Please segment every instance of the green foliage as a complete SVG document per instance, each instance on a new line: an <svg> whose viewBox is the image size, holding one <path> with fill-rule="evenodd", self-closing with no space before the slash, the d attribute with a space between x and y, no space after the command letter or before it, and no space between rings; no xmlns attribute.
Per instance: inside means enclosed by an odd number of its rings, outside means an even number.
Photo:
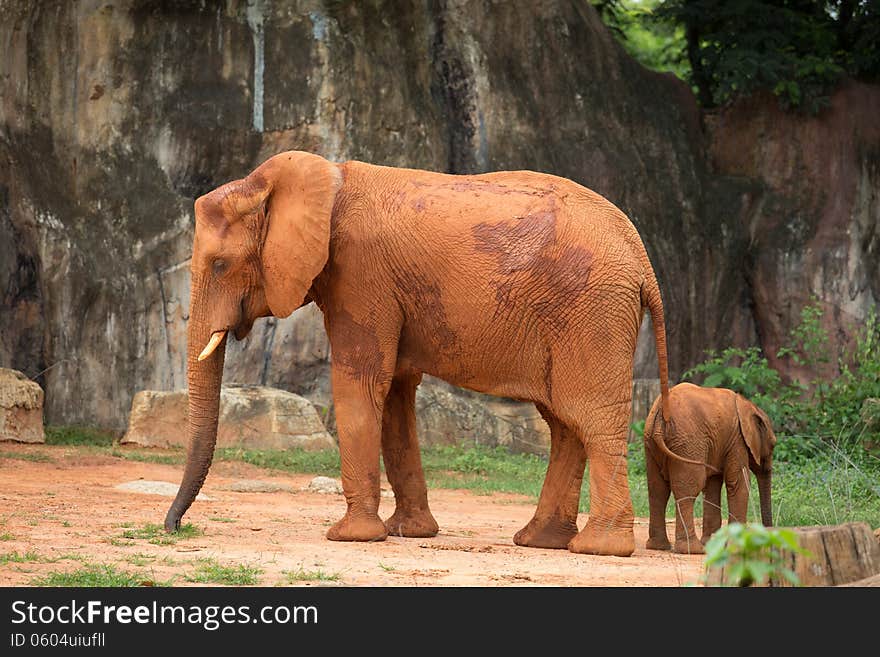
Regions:
<svg viewBox="0 0 880 657"><path fill-rule="evenodd" d="M644 66L657 72L670 72L682 79L688 79L691 71L685 53L684 28L669 21L657 21L653 13L660 4L660 0L644 0L640 2L629 2L625 4L620 0L590 0L593 5L630 55Z"/></svg>
<svg viewBox="0 0 880 657"><path fill-rule="evenodd" d="M187 523L180 526L176 532L170 533L165 532L164 528L160 525L152 523L148 523L139 528L127 529L122 533L122 538L129 539L146 539L149 543L157 545L171 545L176 543L180 540L191 538L203 535L203 531L191 523Z"/></svg>
<svg viewBox="0 0 880 657"><path fill-rule="evenodd" d="M300 450L261 450L234 448L222 448L215 451L215 461L242 461L260 467L279 470L312 473L327 476L339 476L339 453L334 450L308 451Z"/></svg>
<svg viewBox="0 0 880 657"><path fill-rule="evenodd" d="M0 566L10 563L19 563L41 561L42 559L39 554L31 550L21 553L15 551L3 554L0 554Z"/></svg>
<svg viewBox="0 0 880 657"><path fill-rule="evenodd" d="M304 570L301 565L296 570L282 571L287 583L322 581L336 581L340 580L341 574L337 572L329 573L323 571L319 569L315 570Z"/></svg>
<svg viewBox="0 0 880 657"><path fill-rule="evenodd" d="M866 522L872 527L876 526L880 517L880 461L858 445L840 446L832 442L815 441L811 458L783 459L778 450L786 441L781 441L776 446L773 477L774 525L790 526L841 524L847 522ZM754 508L753 516L756 520L760 516Z"/></svg>
<svg viewBox="0 0 880 657"><path fill-rule="evenodd" d="M783 578L795 586L799 586L799 581L795 573L785 566L785 553L807 554L799 545L795 533L791 530L775 528L767 528L760 524L729 523L714 533L705 546L705 566L707 571L718 568L725 568L724 584L742 587L765 583L770 579Z"/></svg>
<svg viewBox="0 0 880 657"><path fill-rule="evenodd" d="M826 2L802 0L650 0L643 2L616 0L591 0L606 22L634 57L654 70L671 70L691 83L702 105L709 107L723 105L736 97L763 90L774 94L784 106L814 113L827 104L830 92L844 75L871 81L880 77L880 0L833 0Z"/></svg>
<svg viewBox="0 0 880 657"><path fill-rule="evenodd" d="M115 444L115 438L112 433L80 426L47 426L45 429L45 442L49 445L79 445L108 446Z"/></svg>
<svg viewBox="0 0 880 657"><path fill-rule="evenodd" d="M110 565L93 565L85 566L73 572L52 572L31 581L30 585L37 586L66 587L127 587L150 586L165 586L169 583L155 581L141 574L117 569Z"/></svg>
<svg viewBox="0 0 880 657"><path fill-rule="evenodd" d="M645 424L645 420L644 419L631 423L630 427L633 432L637 437L640 441L644 438Z"/></svg>
<svg viewBox="0 0 880 657"><path fill-rule="evenodd" d="M820 374L805 383L797 379L785 382L757 347L725 349L720 355L709 351L708 359L684 373L686 379L702 379L702 385L709 387L727 387L744 395L770 415L779 440L776 449L777 457L790 460L812 458L823 440L846 445L878 440L879 426L866 422L861 413L866 399L880 397L880 323L872 308L864 325L856 331L854 347L846 349L836 358L840 375L830 380ZM806 371L820 372L836 359L829 349L830 340L822 324L823 311L815 301L802 310L800 324L790 332L789 342L778 351L777 358L789 360L796 368Z"/></svg>
<svg viewBox="0 0 880 657"><path fill-rule="evenodd" d="M11 452L5 451L0 451L0 459L8 459L21 460L35 462L49 462L52 460L48 455L43 452L38 452L24 451L20 452L12 451Z"/></svg>
<svg viewBox="0 0 880 657"><path fill-rule="evenodd" d="M258 576L262 573L262 569L242 564L238 564L234 566L224 566L211 559L200 559L195 570L185 577L186 581L197 583L213 583L225 585L256 585L258 581Z"/></svg>

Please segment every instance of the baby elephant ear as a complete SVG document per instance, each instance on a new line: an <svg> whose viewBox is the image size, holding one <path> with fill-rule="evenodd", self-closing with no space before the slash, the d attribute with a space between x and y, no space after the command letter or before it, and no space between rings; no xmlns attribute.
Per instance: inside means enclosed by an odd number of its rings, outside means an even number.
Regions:
<svg viewBox="0 0 880 657"><path fill-rule="evenodd" d="M314 154L296 151L288 151L272 157L247 177L255 186L268 190L265 207L268 224L262 249L262 262L266 299L272 314L280 318L287 317L302 304L313 281L326 265L329 255L330 225L335 197L343 179L337 166Z"/></svg>
<svg viewBox="0 0 880 657"><path fill-rule="evenodd" d="M763 459L770 454L775 443L775 437L769 417L761 409L737 393L736 398L736 408L742 436L754 460L760 465Z"/></svg>

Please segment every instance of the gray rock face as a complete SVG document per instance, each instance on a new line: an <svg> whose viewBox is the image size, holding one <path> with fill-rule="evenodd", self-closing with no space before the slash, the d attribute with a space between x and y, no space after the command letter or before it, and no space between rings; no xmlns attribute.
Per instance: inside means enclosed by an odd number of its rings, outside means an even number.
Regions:
<svg viewBox="0 0 880 657"><path fill-rule="evenodd" d="M278 389L256 386L252 387L224 387L221 391L217 446L269 449L299 448L309 450L335 448L335 441L325 429L314 407L303 397ZM186 391L163 392L159 391L141 391L133 399L128 430L120 442L152 447L186 447L186 437L188 396Z"/></svg>
<svg viewBox="0 0 880 657"><path fill-rule="evenodd" d="M19 371L4 368L0 368L0 441L6 440L27 443L45 443L43 421L43 402L44 396L42 388Z"/></svg>
<svg viewBox="0 0 880 657"><path fill-rule="evenodd" d="M764 341L770 350L793 324L808 288L829 306L829 321L844 337L880 292L876 223L880 140L867 122L876 97L859 84L812 122L781 118L768 106L733 108L703 133L701 115L687 86L670 76L650 73L624 53L588 3L491 3L451 0L428 3L231 0L225 3L128 0L109 3L50 1L4 3L0 25L0 243L0 362L35 377L46 391L46 421L122 429L136 390L175 390L185 386L185 356L194 198L245 173L285 148L311 150L327 157L463 173L505 169L533 169L569 177L603 194L627 212L644 238L663 290L673 378L710 348ZM228 347L225 382L266 385L293 391L329 410L328 349L318 309L306 307L284 320L259 320L248 340ZM657 377L651 332L644 327L636 358L636 376ZM735 128L739 116L756 117L748 130ZM849 128L851 101L863 109ZM822 135L821 148L807 148L812 134ZM421 417L429 435L437 418Z"/></svg>

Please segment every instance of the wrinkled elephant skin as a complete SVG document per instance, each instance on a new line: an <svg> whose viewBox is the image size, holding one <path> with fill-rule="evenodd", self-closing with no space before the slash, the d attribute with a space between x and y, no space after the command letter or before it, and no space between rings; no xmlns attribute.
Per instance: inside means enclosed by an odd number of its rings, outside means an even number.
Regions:
<svg viewBox="0 0 880 657"><path fill-rule="evenodd" d="M662 388L666 392L666 342L660 290L642 242L630 220L608 200L568 179L526 171L463 176L377 166L355 161L335 164L313 154L291 151L272 157L245 178L227 184L198 199L192 263L193 291L189 337L190 447L183 484L165 522L169 529L176 527L207 475L214 444L223 350L230 334L242 340L258 317L285 317L305 303L315 302L323 312L332 352L331 373L347 512L326 534L330 540L377 541L389 535L420 537L436 535L439 527L431 514L415 431L414 396L423 372L475 391L533 402L551 427L551 457L536 513L514 539L519 545L626 556L634 550L632 505L627 482L626 441L630 412L633 359L638 331L646 308L652 313ZM588 458L590 462L591 514L580 534L576 522L581 484ZM397 509L384 523L379 517L381 452Z"/></svg>
<svg viewBox="0 0 880 657"><path fill-rule="evenodd" d="M674 496L676 511L675 553L703 554L703 546L721 525L721 487L726 487L730 522L746 522L749 496L749 470L757 477L763 525L772 526L771 498L772 456L776 438L769 417L749 400L729 389L706 388L682 382L669 390L670 422L665 422L659 414L660 398L655 402L646 420L644 438L650 511L648 549L670 549L664 518L670 493ZM702 490L704 497L702 539L696 539L693 515L694 501ZM679 458L668 456L670 451Z"/></svg>

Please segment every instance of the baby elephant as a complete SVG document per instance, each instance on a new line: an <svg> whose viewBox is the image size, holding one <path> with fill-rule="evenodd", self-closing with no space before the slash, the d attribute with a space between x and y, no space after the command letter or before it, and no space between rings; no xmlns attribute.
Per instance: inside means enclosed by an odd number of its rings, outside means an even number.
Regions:
<svg viewBox="0 0 880 657"><path fill-rule="evenodd" d="M664 422L660 409L660 399L656 399L645 423L644 440L650 511L648 549L668 550L670 546L666 532L665 511L671 491L676 501L676 520L675 553L703 554L703 545L721 525L721 481L726 485L730 521L746 522L750 480L747 468L755 473L758 482L762 523L767 526L772 526L771 496L772 454L776 441L769 417L750 401L729 389L704 387L682 382L670 390L670 421ZM702 543L696 539L693 512L694 499L702 491L704 495Z"/></svg>

